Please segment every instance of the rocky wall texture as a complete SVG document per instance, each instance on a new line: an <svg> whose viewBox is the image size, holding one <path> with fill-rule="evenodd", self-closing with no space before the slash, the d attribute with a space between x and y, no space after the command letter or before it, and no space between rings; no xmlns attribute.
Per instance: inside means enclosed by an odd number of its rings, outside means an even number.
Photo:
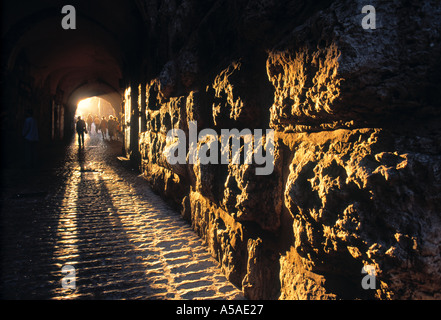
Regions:
<svg viewBox="0 0 441 320"><path fill-rule="evenodd" d="M169 45L146 55L162 61L161 68L146 74L147 81L140 90L146 97L146 130L139 134L142 172L155 190L171 200L203 239L229 279L253 299L441 299L441 152L440 99L441 7L438 1L371 1L376 10L376 30L364 30L361 25L363 2L346 0L310 2L298 1L195 1L144 1L145 6L164 12L150 26L150 31L169 39ZM269 175L256 175L257 164L169 164L163 151L173 142L165 138L170 129L181 129L188 135L190 121L197 121L198 130L207 129L275 129L275 138L274 155L274 171ZM377 288L366 290L361 287L364 265L375 266ZM207 142L198 142L199 149Z"/></svg>

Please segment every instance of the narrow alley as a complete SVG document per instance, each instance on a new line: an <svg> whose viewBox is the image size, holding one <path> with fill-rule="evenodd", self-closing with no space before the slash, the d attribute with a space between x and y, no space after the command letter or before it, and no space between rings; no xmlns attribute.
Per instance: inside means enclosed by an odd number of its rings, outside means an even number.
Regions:
<svg viewBox="0 0 441 320"><path fill-rule="evenodd" d="M245 305L251 301L304 300L441 300L441 4L439 0L408 1L296 0L85 0L65 1L2 0L0 139L1 298L13 300L31 299L66 300L146 300L183 302L217 299L216 304ZM86 133L85 147L80 149L77 134ZM265 306L266 315L274 316Z"/></svg>
<svg viewBox="0 0 441 320"><path fill-rule="evenodd" d="M158 196L152 192L145 180L118 159L123 144L117 141L103 141L99 133L86 134L85 149L79 149L75 139L67 149L64 161L58 161L60 166L50 169L51 163L42 163L40 171L25 180L6 181L7 185L2 196L3 223L2 228L2 298L11 299L242 299L242 293L227 281L200 239L186 222ZM62 274L62 268L69 265L75 268L75 288L63 288L62 280L67 274Z"/></svg>

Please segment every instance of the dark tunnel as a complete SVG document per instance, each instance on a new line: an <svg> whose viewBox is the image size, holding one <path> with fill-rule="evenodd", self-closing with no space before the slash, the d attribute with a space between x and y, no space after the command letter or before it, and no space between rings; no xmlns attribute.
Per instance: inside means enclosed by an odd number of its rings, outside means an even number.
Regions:
<svg viewBox="0 0 441 320"><path fill-rule="evenodd" d="M124 90L124 77L133 68L137 67L137 49L141 41L142 19L133 1L75 1L76 29L64 30L61 22L65 14L61 13L64 4L58 1L2 1L2 146L2 154L12 156L18 152L11 152L21 141L16 139L21 133L26 110L32 109L39 124L41 145L47 144L60 139L69 138L73 133L73 128L68 124L72 123L78 102L88 97L97 96L104 98L111 103L117 114L121 112ZM18 159L4 159L8 164Z"/></svg>
<svg viewBox="0 0 441 320"><path fill-rule="evenodd" d="M338 300L441 299L441 76L441 4L439 0L354 1L350 0L74 0L69 3L57 0L2 0L1 92L2 244L2 296L14 299L125 299L164 299ZM78 288L66 295L60 285L63 262L76 267ZM96 105L80 117L97 118L94 128L78 118L78 104L88 98L100 98L107 111ZM40 167L27 166L36 154Z"/></svg>

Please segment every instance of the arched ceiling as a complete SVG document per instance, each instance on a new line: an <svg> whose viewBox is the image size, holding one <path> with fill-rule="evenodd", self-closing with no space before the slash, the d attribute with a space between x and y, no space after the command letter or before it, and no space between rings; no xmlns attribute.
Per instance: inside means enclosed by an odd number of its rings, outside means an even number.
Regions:
<svg viewBox="0 0 441 320"><path fill-rule="evenodd" d="M111 97L111 102L116 110L120 109L120 104L122 95L120 83L124 75L124 70L128 62L133 63L135 50L140 40L141 20L135 1L125 0L99 1L95 0L78 0L65 3L61 1L47 0L32 1L28 0L15 0L13 1L3 1L3 12L14 13L2 16L2 36L6 45L3 52L6 69L13 70L18 56L25 56L30 66L30 73L36 86L47 89L53 95L61 92L64 104L72 104L89 96L96 96L105 95ZM60 24L65 14L61 13L62 7L67 4L73 5L76 10L76 30L64 30Z"/></svg>

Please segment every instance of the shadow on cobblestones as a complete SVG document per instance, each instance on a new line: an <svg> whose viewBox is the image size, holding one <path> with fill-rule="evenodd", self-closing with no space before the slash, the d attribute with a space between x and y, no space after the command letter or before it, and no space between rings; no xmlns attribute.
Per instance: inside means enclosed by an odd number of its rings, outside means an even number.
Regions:
<svg viewBox="0 0 441 320"><path fill-rule="evenodd" d="M74 142L67 149L61 165L40 171L21 180L14 180L2 194L2 266L1 293L3 299L243 299L242 293L227 281L199 238L185 221L157 195L135 171L122 166L117 159L122 147L120 142L103 141L96 135L86 137L86 148L80 151ZM67 265L75 267L74 289L63 288L62 268ZM17 194L27 194L28 197L17 198Z"/></svg>
<svg viewBox="0 0 441 320"><path fill-rule="evenodd" d="M1 217L1 299L48 299L52 297L50 293L55 287L59 285L58 268L51 263L56 249L57 219L67 182L66 170L53 170L60 167L65 156L65 146L58 145L44 151L51 152L50 158L46 152L41 158L40 165L31 171L24 171L18 162L16 167L8 167L6 171L2 171Z"/></svg>
<svg viewBox="0 0 441 320"><path fill-rule="evenodd" d="M133 278L138 279L138 285L147 289L144 276L145 270L142 264L136 262L137 253L135 247L130 242L119 216L118 210L114 204L104 181L98 172L81 169L80 180L77 186L78 190L76 204L76 221L77 261L73 262L77 270L77 290L75 294L85 298L101 299L110 297L121 298L132 298L131 294L127 290L127 282ZM137 291L135 297L142 293Z"/></svg>

